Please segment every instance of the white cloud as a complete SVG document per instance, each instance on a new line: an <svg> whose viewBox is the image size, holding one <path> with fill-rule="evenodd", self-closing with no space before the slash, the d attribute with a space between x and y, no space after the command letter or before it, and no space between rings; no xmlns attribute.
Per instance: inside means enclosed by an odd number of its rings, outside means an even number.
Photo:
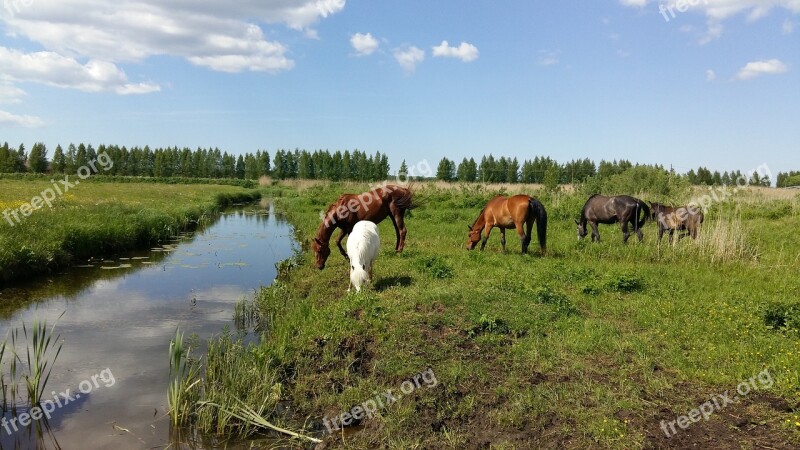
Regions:
<svg viewBox="0 0 800 450"><path fill-rule="evenodd" d="M44 126L44 122L38 117L26 115L16 115L0 109L0 127L14 127L35 128Z"/></svg>
<svg viewBox="0 0 800 450"><path fill-rule="evenodd" d="M5 84L0 82L0 104L7 104L20 103L23 97L27 95L25 91L9 84Z"/></svg>
<svg viewBox="0 0 800 450"><path fill-rule="evenodd" d="M748 80L756 78L762 75L775 74L780 74L788 71L788 66L784 63L777 59L769 59L771 60L766 60L750 62L740 69L735 78L739 80Z"/></svg>
<svg viewBox="0 0 800 450"><path fill-rule="evenodd" d="M705 71L706 80L709 81L714 81L716 78L716 74L714 70L710 69L709 69Z"/></svg>
<svg viewBox="0 0 800 450"><path fill-rule="evenodd" d="M545 67L554 65L558 64L560 60L559 61L560 50L551 51L549 50L539 50L540 56L538 60L538 64Z"/></svg>
<svg viewBox="0 0 800 450"><path fill-rule="evenodd" d="M12 81L34 82L64 88L72 88L88 92L113 92L124 95L131 94L140 94L159 91L160 87L154 84L146 83L133 84L129 82L124 72L111 62L95 60L91 60L85 64L81 64L73 58L66 57L53 52L45 52L23 53L16 50L0 47L0 64L3 68L2 78Z"/></svg>
<svg viewBox="0 0 800 450"><path fill-rule="evenodd" d="M433 57L446 57L457 58L464 62L471 62L477 59L480 54L476 46L466 42L461 42L458 47L453 47L444 39L440 45L432 47Z"/></svg>
<svg viewBox="0 0 800 450"><path fill-rule="evenodd" d="M406 48L402 48L395 49L393 53L396 60L405 71L412 74L415 71L416 65L424 61L425 57L425 52L415 46L411 46Z"/></svg>
<svg viewBox="0 0 800 450"><path fill-rule="evenodd" d="M46 50L69 56L113 62L140 61L152 56L164 55L184 58L194 64L216 70L230 72L253 71L276 72L292 69L294 63L286 56L287 50L282 44L267 39L261 28L262 24L282 24L312 37L317 35L312 27L322 19L341 11L345 5L345 0L242 0L234 2L221 2L217 0L131 0L123 2L112 0L60 0L56 2L44 2L13 15L1 15L8 32L25 37L42 45Z"/></svg>
<svg viewBox="0 0 800 450"><path fill-rule="evenodd" d="M379 46L379 42L369 33L364 34L360 33L355 33L350 40L351 45L356 51L359 56L371 55Z"/></svg>
<svg viewBox="0 0 800 450"><path fill-rule="evenodd" d="M705 15L708 20L708 31L700 38L700 43L704 44L719 38L723 31L722 22L738 14L745 14L748 21L756 21L766 16L774 9L784 9L794 14L800 13L800 0L670 0L666 1L660 0L620 0L621 5L633 7L643 7L649 4L656 4L661 11L666 11L660 8L671 9L671 12L662 12L668 19L675 19L678 15L694 11Z"/></svg>

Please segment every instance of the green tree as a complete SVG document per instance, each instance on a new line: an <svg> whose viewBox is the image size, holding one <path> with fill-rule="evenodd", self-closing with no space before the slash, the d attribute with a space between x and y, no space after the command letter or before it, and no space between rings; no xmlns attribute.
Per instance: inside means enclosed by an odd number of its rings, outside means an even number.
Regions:
<svg viewBox="0 0 800 450"><path fill-rule="evenodd" d="M436 175L437 179L448 182L453 180L454 176L454 162L450 161L448 158L444 157L440 161L437 168L437 173Z"/></svg>
<svg viewBox="0 0 800 450"><path fill-rule="evenodd" d="M398 172L398 176L399 180L404 182L407 180L408 172L408 168L405 160L403 160L401 164Z"/></svg>
<svg viewBox="0 0 800 450"><path fill-rule="evenodd" d="M46 172L48 168L47 151L46 147L44 143L39 142L34 144L28 156L27 164L30 171L34 173L42 173Z"/></svg>

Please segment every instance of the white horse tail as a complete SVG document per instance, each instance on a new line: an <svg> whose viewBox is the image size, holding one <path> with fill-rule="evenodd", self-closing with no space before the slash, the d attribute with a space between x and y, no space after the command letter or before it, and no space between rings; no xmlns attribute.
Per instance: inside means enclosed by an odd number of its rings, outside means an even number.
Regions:
<svg viewBox="0 0 800 450"><path fill-rule="evenodd" d="M364 285L371 281L371 271L373 263L377 256L380 248L380 242L377 225L369 221L358 221L348 237L347 246L347 253L350 260L350 284L355 287L358 293Z"/></svg>

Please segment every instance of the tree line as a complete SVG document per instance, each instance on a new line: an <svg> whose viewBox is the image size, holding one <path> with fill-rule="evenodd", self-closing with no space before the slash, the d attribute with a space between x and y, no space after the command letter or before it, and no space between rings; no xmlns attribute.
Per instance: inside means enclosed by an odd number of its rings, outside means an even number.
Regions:
<svg viewBox="0 0 800 450"><path fill-rule="evenodd" d="M335 181L371 181L384 180L389 177L388 155L377 152L373 155L357 150L334 151L276 150L272 159L268 150L236 155L215 148L199 148L195 149L172 147L151 149L147 146L126 148L115 145L100 145L96 148L82 143L78 145L71 144L65 149L59 144L53 151L52 158L48 158L48 151L44 143L35 143L28 153L22 143L14 150L6 142L0 148L0 173L75 173L80 168L97 159L97 155L105 153L111 164L105 175L161 177L217 178L257 179L264 175L279 179L323 179Z"/></svg>
<svg viewBox="0 0 800 450"><path fill-rule="evenodd" d="M591 177L605 177L620 174L638 165L624 159L611 161L601 160L598 165L589 159L580 159L561 164L549 157L538 156L531 160L525 160L520 164L517 158L495 157L491 155L481 157L480 165L472 158L464 158L458 165L452 160L443 157L437 166L436 178L441 181L516 183L535 183L549 185L582 183ZM660 170L678 177L685 177L692 185L727 186L743 184L740 180L745 180L747 185L771 186L770 177L756 172L745 174L738 170L729 172L713 172L702 166L685 174L676 174L673 169L667 170L661 165L643 165ZM800 172L778 173L778 187L784 187L800 185Z"/></svg>
<svg viewBox="0 0 800 450"><path fill-rule="evenodd" d="M125 176L254 179L266 176L278 179L322 179L336 181L375 181L388 179L390 175L388 156L380 151L372 155L362 151L294 150L279 149L271 156L267 150L237 155L215 148L187 148L169 147L152 149L148 146L127 148L115 145L99 145L96 149L90 144L69 144L66 149L57 144L50 159L44 143L35 143L28 153L23 143L14 149L6 142L0 148L0 173L74 173L104 152L113 164L104 174ZM436 179L445 181L515 183L533 183L549 185L581 183L592 177L607 177L625 172L635 166L631 161L623 159L610 161L602 160L597 164L588 158L572 160L563 164L549 157L539 156L519 162L517 158L502 157L497 158L491 154L482 156L479 163L473 158L463 158L459 164L445 157L440 160L435 175ZM740 171L713 172L703 166L683 174L676 174L660 165L646 165L685 179L693 185L735 185L742 178L750 185L769 186L772 180L756 172L744 174ZM778 172L777 187L800 186L800 171ZM419 178L430 177L434 174L410 174L404 160L397 173L402 181L409 175L415 175Z"/></svg>

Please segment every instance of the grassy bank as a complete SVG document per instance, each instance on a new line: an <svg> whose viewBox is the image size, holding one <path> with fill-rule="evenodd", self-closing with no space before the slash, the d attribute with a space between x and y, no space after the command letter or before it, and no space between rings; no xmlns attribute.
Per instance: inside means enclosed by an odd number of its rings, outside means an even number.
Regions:
<svg viewBox="0 0 800 450"><path fill-rule="evenodd" d="M260 197L260 192L233 186L102 182L88 179L66 190L59 182L60 196L47 179L33 178L29 179L0 179L0 214L9 214L0 218L0 283L31 275L49 272L85 259L155 244L193 225L231 203L254 200ZM25 209L33 199L49 195L42 193L49 189L55 194L50 207L40 200L40 208L25 216ZM11 212L16 212L16 219Z"/></svg>
<svg viewBox="0 0 800 450"><path fill-rule="evenodd" d="M325 437L324 448L661 448L796 448L800 443L800 335L799 278L800 242L793 236L800 222L800 203L796 196L744 190L711 208L700 240L657 246L655 225L646 225L644 244L622 245L618 226L601 226L602 243L576 240L574 221L586 197L581 195L537 193L549 211L548 254L520 255L518 237L508 233L508 255L500 252L499 235L495 230L484 253L465 251L466 229L494 190L471 186L446 189L417 186L424 205L409 215L406 251L399 255L393 253L394 235L390 222L381 223L382 251L376 263L372 290L348 294L348 264L334 251L324 272L315 270L310 250L283 264L279 281L259 294L255 301L265 332L260 346L244 347L226 337L219 343L227 350L207 355L215 371L204 390L216 403L235 396L276 421ZM345 189L337 185L284 190L279 201L306 247L319 222L319 212ZM373 417L364 419L356 431L327 435L320 419L336 417L389 391L398 400L381 405ZM671 422L724 393L740 400L715 409L710 416L666 437L660 421ZM202 423L207 431L229 432L234 421L206 410ZM290 400L294 414L289 421L275 413L280 400ZM435 383L418 383L408 392L408 381L425 372L435 375ZM736 394L738 384L749 379L755 380L745 395ZM220 371L223 361L237 361L234 367ZM356 193L367 186L345 188ZM703 192L685 192L686 198Z"/></svg>

